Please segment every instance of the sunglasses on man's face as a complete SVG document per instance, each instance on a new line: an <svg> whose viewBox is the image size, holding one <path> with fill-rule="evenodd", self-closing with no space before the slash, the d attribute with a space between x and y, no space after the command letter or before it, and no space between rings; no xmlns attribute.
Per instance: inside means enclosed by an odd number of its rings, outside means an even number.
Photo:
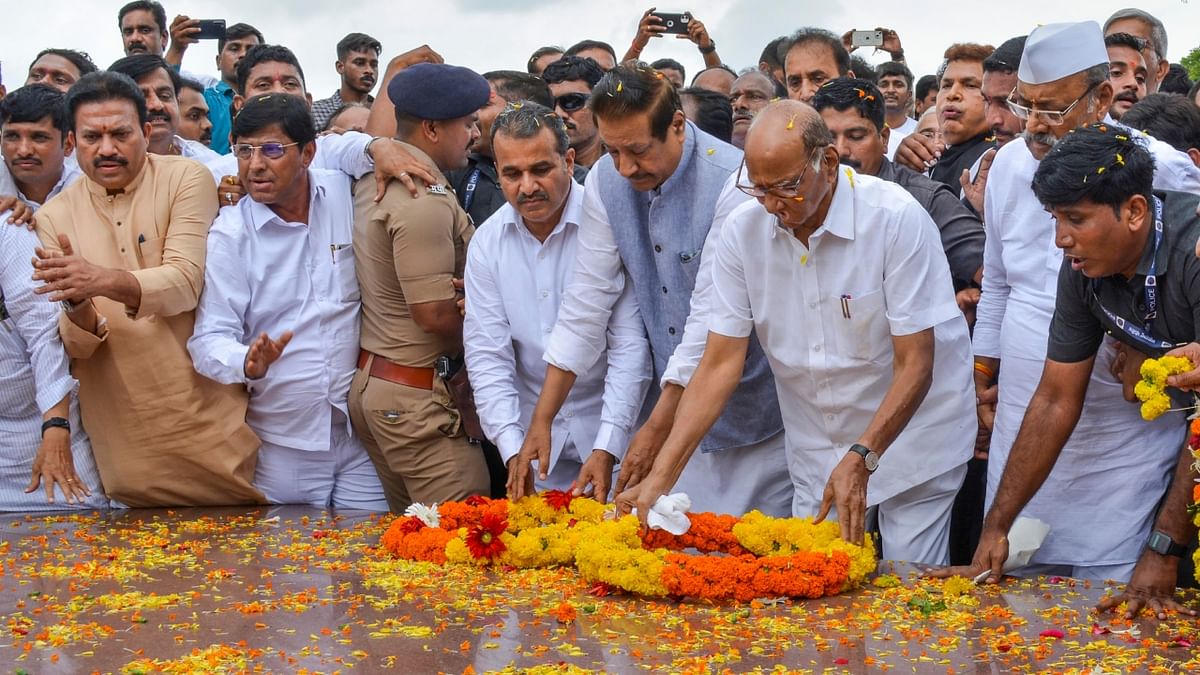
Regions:
<svg viewBox="0 0 1200 675"><path fill-rule="evenodd" d="M273 142L269 142L258 146L247 144L234 144L231 149L234 155L241 160L249 160L253 157L255 150L260 150L265 157L269 159L279 159L284 155L288 147L299 145L297 142L282 144Z"/></svg>
<svg viewBox="0 0 1200 675"><path fill-rule="evenodd" d="M581 109L586 105L588 99L588 95L576 92L562 95L555 98L555 105L563 110L564 112L571 113Z"/></svg>

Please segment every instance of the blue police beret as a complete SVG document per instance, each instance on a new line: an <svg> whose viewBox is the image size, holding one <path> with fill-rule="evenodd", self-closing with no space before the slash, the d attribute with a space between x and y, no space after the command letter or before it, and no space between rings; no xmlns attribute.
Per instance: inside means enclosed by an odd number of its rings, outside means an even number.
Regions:
<svg viewBox="0 0 1200 675"><path fill-rule="evenodd" d="M475 112L486 104L490 96L490 88L486 79L468 68L443 64L419 63L404 69L394 76L387 87L388 96L397 110L419 119L434 120L444 120L460 118Z"/></svg>

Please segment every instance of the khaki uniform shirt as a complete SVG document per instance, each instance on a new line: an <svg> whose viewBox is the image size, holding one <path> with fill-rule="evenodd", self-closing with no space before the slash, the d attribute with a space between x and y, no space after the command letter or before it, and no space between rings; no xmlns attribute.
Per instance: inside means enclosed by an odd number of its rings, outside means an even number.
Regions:
<svg viewBox="0 0 1200 675"><path fill-rule="evenodd" d="M459 205L444 176L435 169L436 185L425 187L425 193L414 199L403 185L395 181L390 182L384 197L378 204L373 203L376 193L374 173L357 180L355 187L355 223L353 239L355 263L362 297L362 327L360 341L362 348L399 364L415 367L431 367L440 355L460 355L462 348L456 341L425 332L412 318L409 305L456 299L451 279L463 277L467 245L475 229L469 218ZM409 152L433 166L427 155L412 145L403 144Z"/></svg>
<svg viewBox="0 0 1200 675"><path fill-rule="evenodd" d="M188 159L150 155L141 172L122 193L111 195L85 175L36 212L37 230L46 248L60 250L57 235L67 234L76 253L97 266L130 271L141 285L141 303L135 310L103 296L93 299L98 313L107 320L107 333L100 337L76 325L63 313L58 328L80 386L79 398L84 426L89 433L106 494L129 506L204 505L262 502L262 495L251 485L259 441L245 423L247 395L242 386L218 384L196 373L185 345L193 330L194 312L202 286L207 234L218 208L211 176L203 165Z"/></svg>

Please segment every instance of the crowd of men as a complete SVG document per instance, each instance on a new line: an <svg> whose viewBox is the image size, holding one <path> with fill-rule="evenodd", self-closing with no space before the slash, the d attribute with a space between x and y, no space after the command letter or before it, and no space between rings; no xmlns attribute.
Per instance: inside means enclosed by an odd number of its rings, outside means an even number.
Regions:
<svg viewBox="0 0 1200 675"><path fill-rule="evenodd" d="M1145 358L1181 353L1200 365L1200 116L1196 89L1167 57L1167 30L1153 15L1130 8L1105 19L1033 26L1028 35L949 45L938 73L914 79L897 32L880 27L868 42L892 58L875 68L857 55L860 32L803 28L765 44L759 64L738 70L723 62L704 23L692 16L676 35L695 44L706 67L690 79L676 60L640 61L669 25L649 9L624 55L599 40L535 50L523 70L469 71L423 46L386 60L380 40L353 32L336 44L338 90L314 102L295 54L241 22L218 37L217 77L195 74L184 56L205 29L200 21L136 0L117 13L126 56L101 70L81 51L54 47L36 54L24 83L0 99L0 451L0 509L15 510L273 503L401 512L412 504L563 489L647 516L665 494L687 492L694 511L836 519L846 540L874 534L883 555L995 583L1008 556L1008 532L1020 515L1044 520L1051 532L1022 573L1120 580L1128 586L1103 606L1187 611L1173 599L1179 564L1197 535L1188 515L1195 476L1185 431L1200 368L1169 379L1175 408L1148 423L1132 397Z"/></svg>

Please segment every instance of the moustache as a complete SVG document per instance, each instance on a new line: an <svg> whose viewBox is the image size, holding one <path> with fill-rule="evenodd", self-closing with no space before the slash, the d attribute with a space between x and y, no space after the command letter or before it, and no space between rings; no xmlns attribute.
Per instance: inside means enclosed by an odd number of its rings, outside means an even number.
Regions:
<svg viewBox="0 0 1200 675"><path fill-rule="evenodd" d="M365 75L360 78L360 81L364 84L370 85L376 83L376 77L372 75Z"/></svg>
<svg viewBox="0 0 1200 675"><path fill-rule="evenodd" d="M1035 143L1043 144L1052 149L1054 145L1058 142L1058 138L1048 133L1041 133L1035 134L1025 131L1021 135L1027 144L1028 145Z"/></svg>
<svg viewBox="0 0 1200 675"><path fill-rule="evenodd" d="M149 112L147 116L147 120L151 122L156 121L162 121L166 123L170 122L171 118L168 114L164 112L157 112Z"/></svg>
<svg viewBox="0 0 1200 675"><path fill-rule="evenodd" d="M99 168L103 166L113 165L122 166L128 166L128 160L120 156L112 156L110 157L97 157L92 163L94 167Z"/></svg>
<svg viewBox="0 0 1200 675"><path fill-rule="evenodd" d="M839 162L844 165L848 166L852 168L856 171L861 171L862 167L862 162L852 157L847 156L845 157L840 157Z"/></svg>
<svg viewBox="0 0 1200 675"><path fill-rule="evenodd" d="M1135 104L1140 100L1136 92L1125 90L1114 95L1114 101L1124 101Z"/></svg>
<svg viewBox="0 0 1200 675"><path fill-rule="evenodd" d="M518 194L517 199L518 205L523 204L529 201L542 200L548 200L548 193L540 190L531 194Z"/></svg>
<svg viewBox="0 0 1200 675"><path fill-rule="evenodd" d="M733 118L734 122L745 120L746 121L751 121L754 116L750 111L744 109L735 111Z"/></svg>

